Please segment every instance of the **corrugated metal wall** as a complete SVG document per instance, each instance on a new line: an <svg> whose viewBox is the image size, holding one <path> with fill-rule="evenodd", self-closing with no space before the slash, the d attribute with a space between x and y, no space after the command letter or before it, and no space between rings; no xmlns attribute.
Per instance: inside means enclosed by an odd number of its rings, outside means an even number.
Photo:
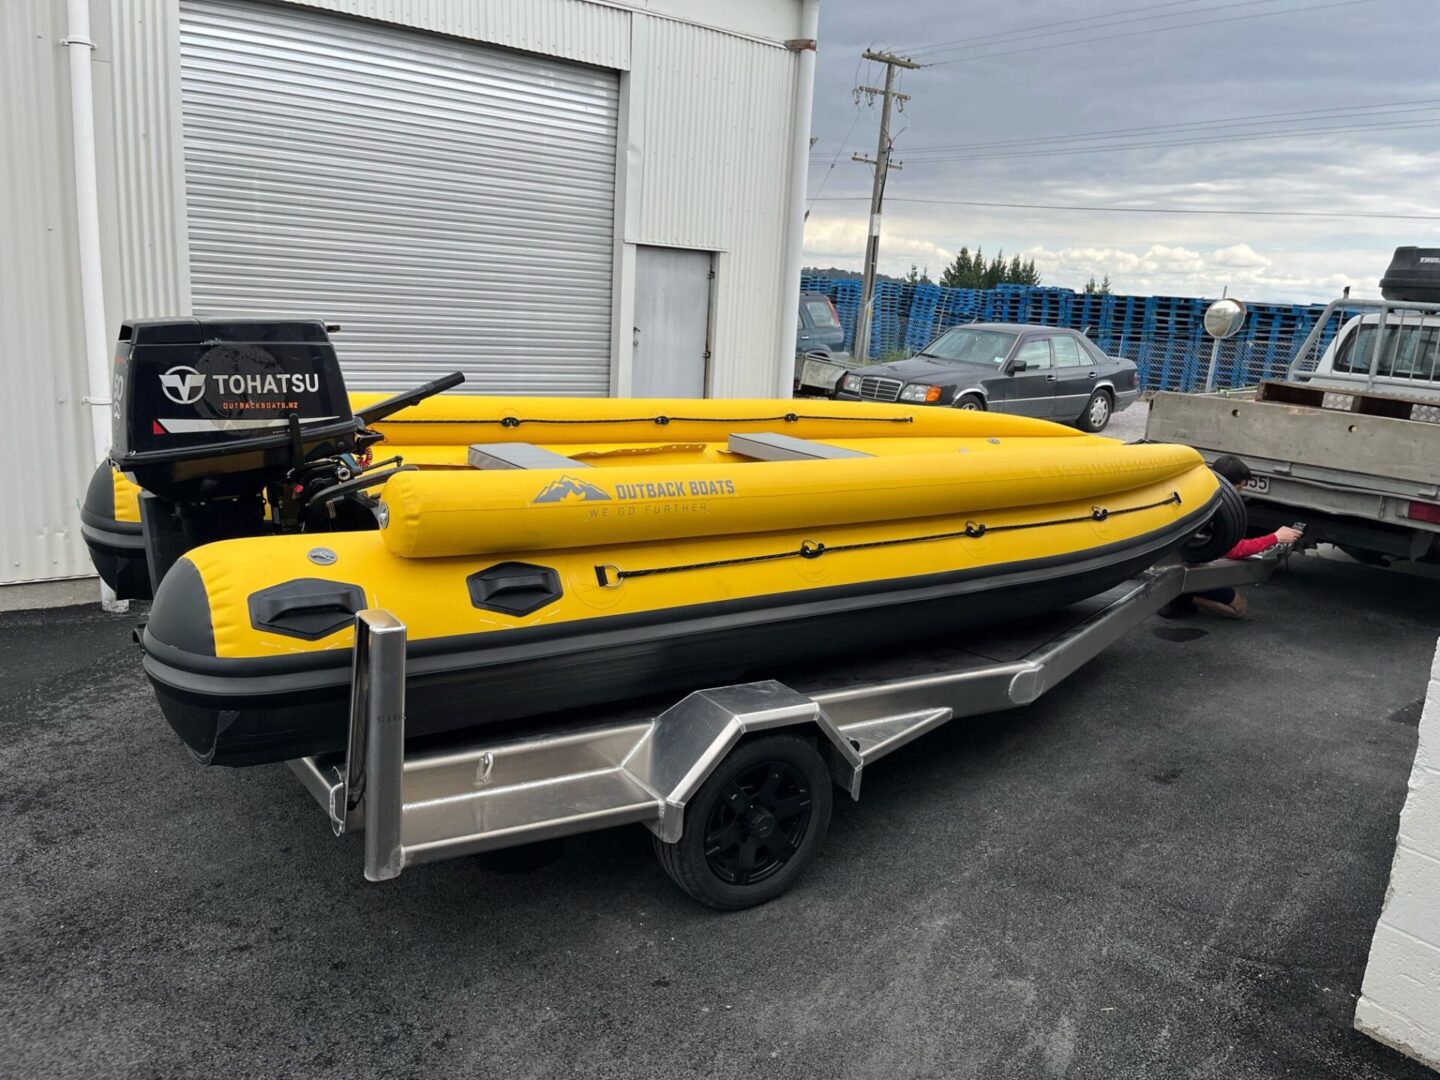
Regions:
<svg viewBox="0 0 1440 1080"><path fill-rule="evenodd" d="M779 297L788 292L782 279L791 122L795 89L795 61L790 51L674 20L637 17L632 70L630 143L639 150L638 215L625 228L626 242L718 251L711 387L712 396L770 396L776 383Z"/></svg>
<svg viewBox="0 0 1440 1080"><path fill-rule="evenodd" d="M622 71L629 67L630 13L617 7L566 0L292 0L303 5L577 61Z"/></svg>
<svg viewBox="0 0 1440 1080"><path fill-rule="evenodd" d="M778 306L784 291L782 253L795 60L781 44L799 25L799 0L753 0L713 7L707 0L600 0L290 0L297 4L568 59L623 72L620 177L616 265L633 273L635 245L648 244L718 251L711 391L714 395L769 394L776 381ZM0 369L9 384L0 412L0 453L27 466L13 471L0 528L0 582L72 576L90 569L78 533L78 504L88 477L90 453L73 218L67 63L63 47L65 6L53 0L0 1L0 146L0 220L7 258L0 265L0 314L9 335ZM92 0L97 51L94 65L108 316L187 313L192 305L182 160L178 0ZM634 286L617 279L615 343L627 343ZM730 33L697 26L712 18ZM628 358L616 356L617 371L628 370Z"/></svg>
<svg viewBox="0 0 1440 1080"><path fill-rule="evenodd" d="M187 314L191 311L180 107L179 18L177 4L166 0L110 0L111 53L120 59L111 65L114 135L114 175L119 274L106 305L118 304L119 318Z"/></svg>
<svg viewBox="0 0 1440 1080"><path fill-rule="evenodd" d="M613 71L325 12L250 0L181 0L182 90L193 304L197 314L312 315L343 326L336 345L350 389L394 389L459 371L466 375L465 392L604 396L610 388L617 78Z"/></svg>
<svg viewBox="0 0 1440 1080"><path fill-rule="evenodd" d="M7 465L3 511L0 515L0 583L76 576L91 572L78 527L77 504L93 468L90 421L82 399L87 390L74 203L67 54L59 40L65 36L65 5L46 0L8 0L0 5L0 263L0 325L4 331L4 348L0 350L0 457Z"/></svg>

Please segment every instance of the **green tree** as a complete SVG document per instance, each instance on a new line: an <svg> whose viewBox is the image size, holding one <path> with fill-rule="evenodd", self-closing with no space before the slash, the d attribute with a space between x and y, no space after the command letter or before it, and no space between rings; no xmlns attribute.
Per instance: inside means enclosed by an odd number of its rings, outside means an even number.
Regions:
<svg viewBox="0 0 1440 1080"><path fill-rule="evenodd" d="M956 288L970 287L968 281L970 274L971 260L968 248L962 246L959 252L951 263L943 268L940 283L943 287Z"/></svg>
<svg viewBox="0 0 1440 1080"><path fill-rule="evenodd" d="M1097 283L1092 273L1084 288L1084 293L1089 294L1110 295L1112 291L1112 287L1108 274L1104 275L1103 280Z"/></svg>
<svg viewBox="0 0 1440 1080"><path fill-rule="evenodd" d="M917 269L916 265L912 263L908 273L904 280L910 284L934 284L928 273L928 266L922 269Z"/></svg>
<svg viewBox="0 0 1440 1080"><path fill-rule="evenodd" d="M973 253L964 245L951 263L944 268L940 282L943 286L984 289L1003 284L1040 285L1041 279L1033 259L1025 260L1018 255L1006 260L1002 251L987 261L981 248L977 247Z"/></svg>

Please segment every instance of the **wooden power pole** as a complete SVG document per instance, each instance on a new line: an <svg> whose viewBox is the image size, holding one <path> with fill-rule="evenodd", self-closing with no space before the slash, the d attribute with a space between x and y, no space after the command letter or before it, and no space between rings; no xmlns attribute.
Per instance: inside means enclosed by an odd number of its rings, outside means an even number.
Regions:
<svg viewBox="0 0 1440 1080"><path fill-rule="evenodd" d="M909 101L909 95L896 92L894 88L896 69L917 69L923 66L909 59L891 54L866 51L862 58L885 64L886 75L883 89L866 86L857 87L857 91L883 98L877 152L875 159L853 154L851 160L873 165L874 171L861 303L858 316L853 350L856 359L862 363L868 359L873 315L873 303L884 190L890 163L890 124L892 101Z"/></svg>

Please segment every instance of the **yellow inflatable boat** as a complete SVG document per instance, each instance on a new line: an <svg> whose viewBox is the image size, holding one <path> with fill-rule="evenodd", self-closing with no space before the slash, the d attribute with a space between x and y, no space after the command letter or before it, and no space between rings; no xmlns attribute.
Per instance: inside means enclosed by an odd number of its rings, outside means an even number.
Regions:
<svg viewBox="0 0 1440 1080"><path fill-rule="evenodd" d="M1221 553L1236 535L1235 497L1187 447L1123 444L1040 421L975 412L829 402L590 400L435 397L376 418L376 400L356 396L348 428L335 430L333 398L308 426L293 413L281 425L219 430L170 459L146 458L157 446L118 434L115 465L138 480L176 527L149 540L151 562L165 567L142 638L146 669L167 719L203 763L251 764L340 749L346 732L354 612L387 607L408 626L407 736L418 737L782 672L792 664L1014 618L1100 593L1181 547L1198 559ZM183 427L173 409L160 419L127 401L127 432ZM213 542L188 545L206 511L240 533ZM396 452L404 464L360 463L356 439L374 454ZM363 510L369 529L334 511L337 500ZM259 482L262 522L238 525L255 507ZM307 488L319 504L286 509ZM255 460L271 452L285 468Z"/></svg>

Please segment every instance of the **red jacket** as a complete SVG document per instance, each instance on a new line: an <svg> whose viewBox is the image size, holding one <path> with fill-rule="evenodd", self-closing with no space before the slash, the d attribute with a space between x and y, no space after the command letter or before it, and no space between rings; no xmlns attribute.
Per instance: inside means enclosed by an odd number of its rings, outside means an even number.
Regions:
<svg viewBox="0 0 1440 1080"><path fill-rule="evenodd" d="M1272 533L1265 536L1242 540L1238 543L1224 556L1229 559L1243 559L1260 553L1278 544L1279 540L1276 534Z"/></svg>

